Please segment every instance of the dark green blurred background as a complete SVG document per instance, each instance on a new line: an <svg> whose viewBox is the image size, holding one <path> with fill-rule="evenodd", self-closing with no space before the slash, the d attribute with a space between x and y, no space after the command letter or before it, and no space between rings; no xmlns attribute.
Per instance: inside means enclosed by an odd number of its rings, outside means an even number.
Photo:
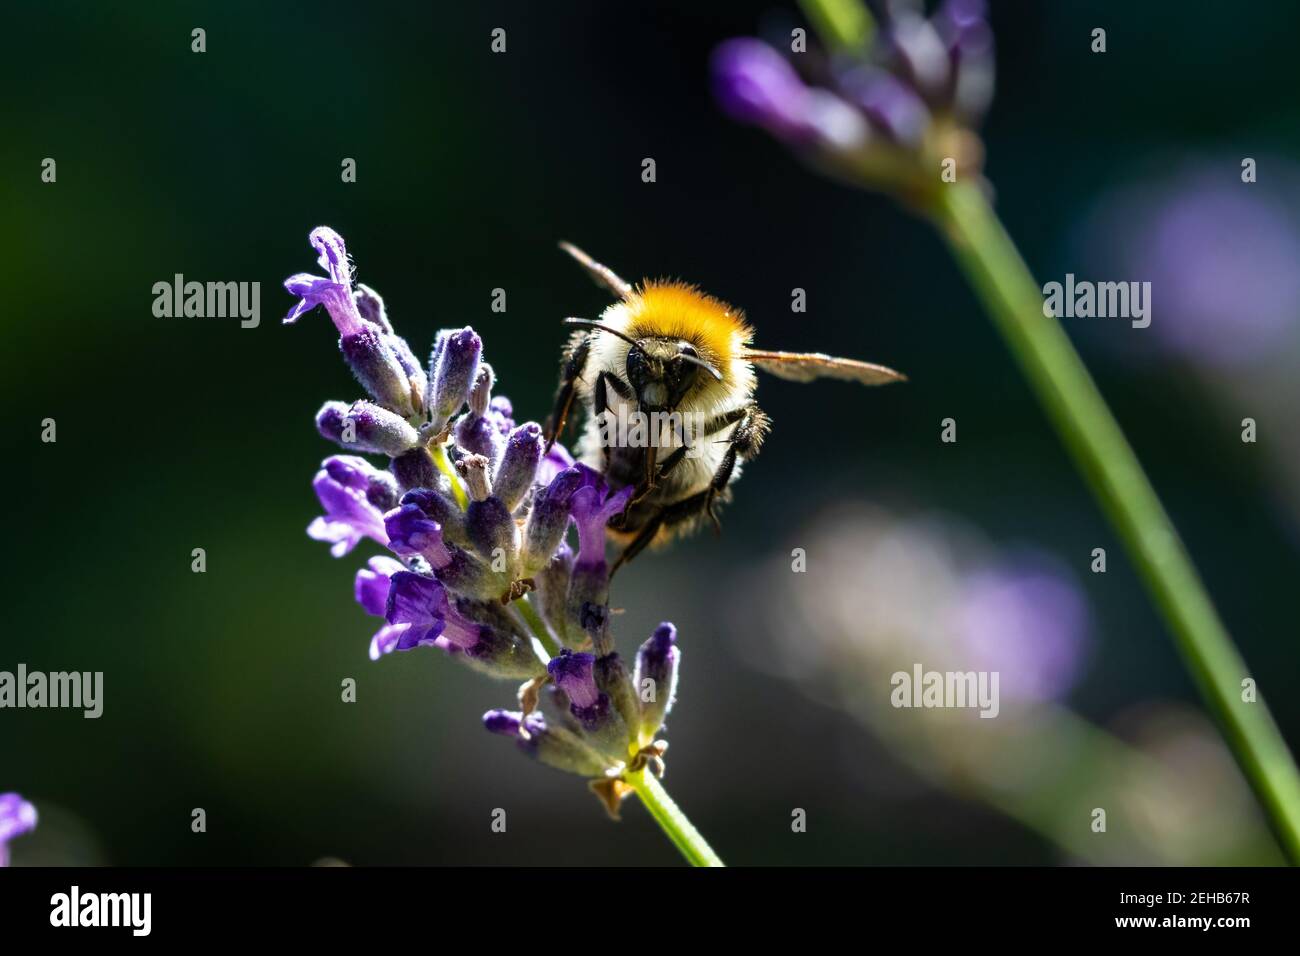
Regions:
<svg viewBox="0 0 1300 956"><path fill-rule="evenodd" d="M11 7L4 32L5 120L0 155L3 208L6 595L0 668L105 671L105 716L92 722L71 711L0 711L0 790L19 790L41 809L42 830L14 846L15 862L88 861L123 864L486 863L675 863L676 854L638 806L613 826L576 779L528 762L481 729L479 715L514 694L430 651L367 661L373 622L351 600L352 575L371 545L340 562L303 534L317 507L308 482L328 448L311 427L321 402L358 396L323 313L282 328L284 276L316 269L306 234L325 223L345 236L361 280L382 292L396 327L422 352L439 326L474 324L520 420L546 414L566 315L596 315L606 300L554 247L570 238L627 275L679 275L746 309L768 347L821 350L884 362L910 374L911 384L873 392L765 380L759 393L776 427L724 516L725 531L637 561L617 579L620 645L628 652L662 618L679 625L685 668L671 731L670 790L731 864L1061 862L1057 848L990 809L917 783L899 795L879 781L910 774L854 721L745 662L738 614L747 567L800 545L800 529L838 498L958 514L997 542L1046 549L1075 568L1095 615L1095 650L1071 705L1099 724L1153 699L1197 703L1191 684L1120 548L936 234L887 200L819 180L761 133L726 121L708 94L707 56L715 43L799 16L781 4L319 4L36 4ZM1041 281L1086 268L1073 257L1073 230L1105 189L1184 156L1228 157L1223 176L1235 183L1239 156L1294 155L1300 135L1293 50L1300 10L1290 3L994 3L999 89L985 132L999 210ZM1126 359L1127 326L1067 324L1153 478L1293 747L1300 739L1295 607L1297 516L1283 496L1297 472L1237 435L1245 409L1186 363ZM261 281L262 321L153 318L151 286L180 272L189 280ZM1266 435L1295 430L1295 416L1256 414ZM1110 52L1089 54L1088 32L1108 26ZM808 808L809 833L790 833L790 807ZM1111 554L1107 575L1087 573L1093 547ZM939 443L939 421L958 418L959 444ZM490 54L489 31L507 28L508 54ZM808 314L790 313L791 288L808 290ZM342 678L358 679L358 703L339 703ZM190 53L191 28L207 29L207 54ZM341 158L357 159L358 182L340 183ZM39 182L42 158L57 159L57 184ZM507 834L488 829L494 807L509 811ZM190 833L193 807L208 811L208 833ZM508 313L490 312L492 288L507 289ZM39 442L43 418L57 419L57 444ZM190 573L192 548L207 549L207 573ZM658 182L641 183L642 158L656 158Z"/></svg>

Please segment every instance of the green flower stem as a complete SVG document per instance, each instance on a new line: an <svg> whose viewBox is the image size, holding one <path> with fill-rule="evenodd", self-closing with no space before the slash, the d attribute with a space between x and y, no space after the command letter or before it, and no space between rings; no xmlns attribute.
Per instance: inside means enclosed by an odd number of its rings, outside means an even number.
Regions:
<svg viewBox="0 0 1300 956"><path fill-rule="evenodd" d="M544 621L532 606L526 594L525 595L515 601L514 604L534 635L550 657L556 657L560 652L560 647L550 632Z"/></svg>
<svg viewBox="0 0 1300 956"><path fill-rule="evenodd" d="M468 505L468 496L459 477L447 456L445 448L441 445L436 445L429 449L430 454L437 469L449 480L454 497L461 510L465 510Z"/></svg>
<svg viewBox="0 0 1300 956"><path fill-rule="evenodd" d="M720 867L725 865L668 794L655 776L644 769L624 775L624 780L634 790L653 818L690 864L699 867Z"/></svg>
<svg viewBox="0 0 1300 956"><path fill-rule="evenodd" d="M1268 814L1286 854L1300 864L1300 773L1262 697L1254 702L1243 702L1241 681L1250 675L1218 616L1183 545L1128 442L1058 320L1044 316L1042 294L1010 237L976 185L960 183L940 187L932 210L957 259L1122 540L1173 636L1183 659L1205 699L1222 724L1227 741Z"/></svg>

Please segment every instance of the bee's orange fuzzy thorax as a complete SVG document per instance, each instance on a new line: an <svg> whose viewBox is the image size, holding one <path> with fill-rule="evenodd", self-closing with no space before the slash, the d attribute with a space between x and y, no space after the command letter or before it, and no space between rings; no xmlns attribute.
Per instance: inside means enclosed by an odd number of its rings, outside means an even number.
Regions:
<svg viewBox="0 0 1300 956"><path fill-rule="evenodd" d="M691 342L704 357L725 373L732 361L751 339L752 330L746 322L742 311L683 282L646 280L624 300L629 322L625 331L634 338L649 336L670 336Z"/></svg>

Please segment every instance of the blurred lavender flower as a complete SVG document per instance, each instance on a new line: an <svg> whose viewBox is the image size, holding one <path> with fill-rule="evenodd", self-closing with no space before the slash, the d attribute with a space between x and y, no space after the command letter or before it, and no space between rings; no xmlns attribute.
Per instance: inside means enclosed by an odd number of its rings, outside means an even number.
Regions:
<svg viewBox="0 0 1300 956"><path fill-rule="evenodd" d="M786 55L759 39L740 38L727 41L716 49L712 63L714 93L721 107L738 121L761 126L811 161L856 182L867 182L909 197L931 190L940 180L940 163L947 158L955 159L964 176L978 175L983 159L982 145L973 131L992 101L994 72L993 39L983 0L945 0L930 19L898 3L877 28L863 9L867 34L835 51L825 60L799 51ZM807 83L795 65L818 74L819 86Z"/></svg>
<svg viewBox="0 0 1300 956"><path fill-rule="evenodd" d="M759 653L787 673L819 683L827 677L857 674L878 693L862 695L860 682L852 681L855 709L892 728L898 714L889 701L890 675L922 664L926 670L1000 673L1001 722L1022 719L1039 705L1064 698L1080 675L1090 645L1091 622L1084 596L1072 574L1055 560L1036 552L1004 554L961 525L938 518L901 518L876 510L852 510L827 520L808 534L807 553L817 555L817 575L795 575L790 585L773 589L771 582L751 585L754 592L772 595L755 613L772 620L759 630L804 635L799 642L780 641ZM934 710L917 712L920 720L969 725L969 714ZM958 750L963 736L954 727L948 739ZM791 581L788 566L774 580Z"/></svg>
<svg viewBox="0 0 1300 956"><path fill-rule="evenodd" d="M285 286L301 300L284 320L291 323L317 304L325 306L339 331L345 359L369 395L351 404L327 401L315 418L319 434L351 451L389 456L387 471L354 454L326 457L312 484L325 512L309 525L308 536L329 543L336 558L348 554L366 537L388 548L394 556L374 555L354 578L354 599L370 614L385 620L368 645L371 660L423 646L436 648L491 676L522 680L518 711L494 710L483 717L487 730L516 739L520 750L546 764L594 778L592 788L614 815L625 792L620 775L649 767L662 774L665 743L655 739L674 699L680 656L672 626L663 624L637 657L639 695L614 646L609 624L605 523L623 508L631 488L612 495L602 475L580 464L558 443L545 453L541 427L532 421L516 425L510 400L492 394L496 375L483 358L483 342L472 328L442 331L436 337L427 372L413 365L406 342L395 335L379 294L363 285L353 292L351 268L342 238L323 226L310 235L328 277L296 275ZM577 557L567 540L576 526ZM540 614L529 595L536 589Z"/></svg>
<svg viewBox="0 0 1300 956"><path fill-rule="evenodd" d="M0 867L6 867L9 862L8 842L15 838L31 831L36 827L38 819L34 806L22 798L18 793L0 793Z"/></svg>
<svg viewBox="0 0 1300 956"><path fill-rule="evenodd" d="M1078 676L1091 622L1084 598L1069 573L1044 555L1023 555L966 573L953 610L955 635L977 670L1000 671L1002 686L1023 700L1056 700L1068 693Z"/></svg>
<svg viewBox="0 0 1300 956"><path fill-rule="evenodd" d="M1090 270L1149 278L1161 315L1151 326L1150 343L1165 353L1214 372L1266 365L1283 346L1293 361L1300 342L1300 273L1294 266L1300 259L1300 190L1294 168L1284 160L1265 160L1270 182L1243 184L1232 173L1236 160L1222 159L1163 169L1158 179L1145 180L1111 191L1098 202L1078 231L1076 242Z"/></svg>

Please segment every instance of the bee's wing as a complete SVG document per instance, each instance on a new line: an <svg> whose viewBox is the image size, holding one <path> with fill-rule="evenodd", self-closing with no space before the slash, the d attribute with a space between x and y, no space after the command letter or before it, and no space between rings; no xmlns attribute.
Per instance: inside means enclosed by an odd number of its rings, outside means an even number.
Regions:
<svg viewBox="0 0 1300 956"><path fill-rule="evenodd" d="M819 353L802 353L746 350L741 356L764 371L785 379L798 382L809 382L819 378L831 378L856 382L866 385L877 385L906 380L906 376L885 366L856 360L834 357Z"/></svg>
<svg viewBox="0 0 1300 956"><path fill-rule="evenodd" d="M561 240L559 247L573 258L587 273L597 285L609 291L619 298L626 298L633 290L633 286L615 273L608 267L598 262L573 244Z"/></svg>

